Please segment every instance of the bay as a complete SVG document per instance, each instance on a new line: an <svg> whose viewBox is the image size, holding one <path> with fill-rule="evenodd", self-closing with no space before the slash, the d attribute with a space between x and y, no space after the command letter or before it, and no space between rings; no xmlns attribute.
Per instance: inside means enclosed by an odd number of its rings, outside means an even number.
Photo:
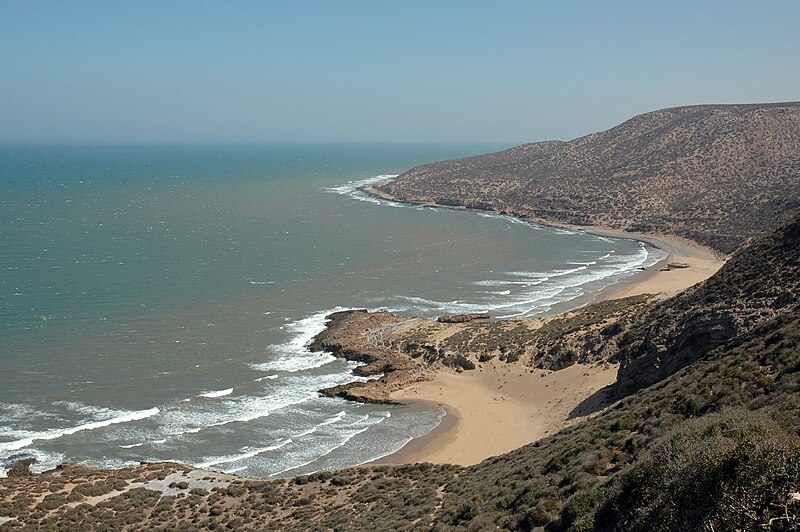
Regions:
<svg viewBox="0 0 800 532"><path fill-rule="evenodd" d="M366 197L357 188L426 162L496 150L493 145L311 144L251 146L1 146L0 152L0 458L26 453L40 460L33 470L45 470L65 460L113 468L142 461L173 460L249 476L268 477L357 464L394 452L409 439L431 430L443 415L440 407L419 405L396 407L357 404L318 396L317 389L353 380L351 364L305 350L304 344L323 327L325 314L341 308L385 309L432 318L441 314L488 310L499 317L521 318L562 311L590 301L601 290L663 256L635 241L609 239L528 224L506 217L402 205Z"/></svg>

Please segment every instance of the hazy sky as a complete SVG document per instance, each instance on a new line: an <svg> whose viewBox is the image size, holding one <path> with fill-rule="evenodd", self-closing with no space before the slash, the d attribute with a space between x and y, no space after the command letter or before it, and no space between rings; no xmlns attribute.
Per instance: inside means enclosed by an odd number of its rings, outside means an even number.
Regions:
<svg viewBox="0 0 800 532"><path fill-rule="evenodd" d="M0 142L465 141L517 142L569 138L608 128L640 112L687 104L800 100L800 1L702 1L632 2L371 0L357 1L74 1L0 0Z"/></svg>

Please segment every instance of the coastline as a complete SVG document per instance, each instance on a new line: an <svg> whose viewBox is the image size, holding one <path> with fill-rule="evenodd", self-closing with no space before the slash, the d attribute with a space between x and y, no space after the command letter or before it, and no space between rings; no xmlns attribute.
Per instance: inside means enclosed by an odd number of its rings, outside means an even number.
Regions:
<svg viewBox="0 0 800 532"><path fill-rule="evenodd" d="M555 372L549 372L511 365L484 364L478 371L466 373L436 373L432 380L411 384L391 393L389 397L401 403L420 401L444 407L447 412L441 423L427 434L411 440L398 451L369 463L400 464L424 462L470 465L534 442L585 418L581 411L590 412L604 400L603 389L616 381L616 366L606 364L586 366L577 364ZM602 290L592 302L615 299L648 293L668 297L708 278L721 268L726 259L714 250L679 237L628 232L610 228L593 226L579 227L521 218L537 224L583 232L597 236L637 240L666 253L666 258L647 269ZM387 201L405 203L370 186L360 190ZM483 211L461 207L429 204L438 208Z"/></svg>
<svg viewBox="0 0 800 532"><path fill-rule="evenodd" d="M726 256L708 247L678 236L624 231L604 226L579 226L523 217L508 212L509 215L534 224L573 231L608 238L636 240L667 254L666 258L647 269L601 291L593 302L609 299L615 299L647 293L663 294L670 296L708 278L721 268L727 259ZM383 200L402 204L423 206L481 213L497 213L491 211L458 206L442 205L434 203L416 203L400 200L376 188L376 184L392 180L388 179L360 188L362 192ZM665 266L675 263L689 266L662 271Z"/></svg>
<svg viewBox="0 0 800 532"><path fill-rule="evenodd" d="M670 255L695 257L707 260L722 260L726 257L717 251L687 239L676 236L650 233L630 232L605 226L593 225L574 225L555 222L542 219L536 219L517 215L512 212L504 214L531 223L556 228L585 233L597 236L641 241ZM386 179L361 188L359 190L378 199L402 204L436 208L475 212L479 213L502 214L495 211L471 208L463 206L443 205L437 203L423 202L416 203L398 199L376 188L375 185L392 180Z"/></svg>

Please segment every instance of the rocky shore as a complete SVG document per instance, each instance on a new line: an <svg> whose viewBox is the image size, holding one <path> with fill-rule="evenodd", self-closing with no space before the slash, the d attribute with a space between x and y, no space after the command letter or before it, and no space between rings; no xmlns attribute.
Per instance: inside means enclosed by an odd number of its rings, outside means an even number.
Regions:
<svg viewBox="0 0 800 532"><path fill-rule="evenodd" d="M367 403L398 404L391 394L419 382L432 380L439 373L455 374L498 367L517 368L524 372L535 370L555 371L577 364L614 363L614 351L607 348L614 342L600 342L599 338L612 341L626 330L621 320L634 309L646 308L655 299L651 296L644 295L600 302L562 315L542 319L512 320L493 320L484 314L450 316L434 320L398 316L388 312L369 312L365 310L349 310L329 314L325 330L318 334L309 346L312 351L327 351L338 357L364 364L354 369L357 376L371 378L365 382L358 381L321 390L322 394Z"/></svg>

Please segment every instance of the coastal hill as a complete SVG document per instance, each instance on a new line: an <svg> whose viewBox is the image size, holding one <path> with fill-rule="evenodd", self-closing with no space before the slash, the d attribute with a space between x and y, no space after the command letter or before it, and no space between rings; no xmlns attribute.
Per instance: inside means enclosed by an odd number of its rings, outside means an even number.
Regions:
<svg viewBox="0 0 800 532"><path fill-rule="evenodd" d="M800 208L800 102L744 105L705 105L671 108L639 115L611 129L566 142L551 141L526 144L500 152L424 165L410 170L392 180L374 185L377 192L402 201L490 210L548 222L605 226L620 230L684 237L726 254L732 252L747 239L775 228L787 214Z"/></svg>
<svg viewBox="0 0 800 532"><path fill-rule="evenodd" d="M196 470L175 464L148 464L120 470L102 470L70 465L39 475L27 475L25 463L0 482L0 530L14 530L21 526L45 530L100 528L126 530L256 529L261 530L504 530L613 530L740 529L797 530L800 520L800 313L796 294L800 215L777 230L735 253L726 266L692 293L656 303L634 298L629 314L616 307L552 328L547 335L553 343L582 330L591 334L603 322L599 335L623 335L628 323L633 329L644 305L676 305L681 309L709 294L707 314L715 315L717 298L727 297L729 282L740 286L731 307L756 309L735 331L663 378L554 435L470 467L424 464L396 466L372 465L273 481L243 479ZM715 321L700 319L692 334L716 338ZM372 342L366 361L374 364L379 342ZM767 258L772 262L766 270L753 266ZM395 323L380 317L379 327ZM358 357L358 349L339 348Z"/></svg>

